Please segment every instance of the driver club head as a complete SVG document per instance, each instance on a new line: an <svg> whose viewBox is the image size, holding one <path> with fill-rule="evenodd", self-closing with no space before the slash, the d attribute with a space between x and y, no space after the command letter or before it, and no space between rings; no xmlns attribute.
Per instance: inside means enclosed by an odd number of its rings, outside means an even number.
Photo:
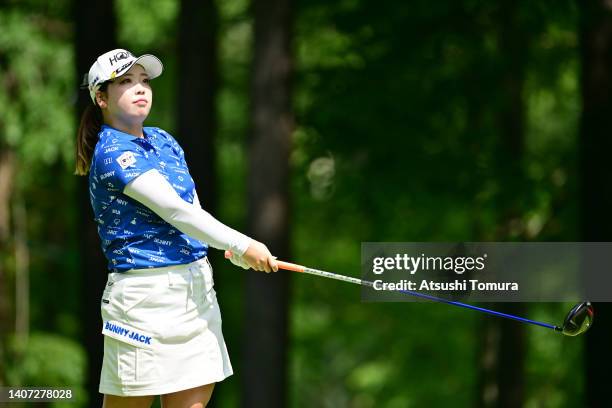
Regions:
<svg viewBox="0 0 612 408"><path fill-rule="evenodd" d="M562 326L562 334L569 336L576 336L585 332L589 329L592 324L594 316L594 309L590 302L583 302L574 306L567 315Z"/></svg>

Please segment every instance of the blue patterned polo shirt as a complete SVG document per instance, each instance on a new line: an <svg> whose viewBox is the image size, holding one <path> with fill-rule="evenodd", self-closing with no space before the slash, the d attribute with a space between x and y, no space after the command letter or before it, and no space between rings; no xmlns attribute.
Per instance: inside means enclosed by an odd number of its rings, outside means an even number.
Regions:
<svg viewBox="0 0 612 408"><path fill-rule="evenodd" d="M93 154L89 177L89 193L103 252L108 260L108 268L110 272L122 272L132 269L151 268L190 263L207 255L208 245L182 233L145 206L123 193L126 184L148 170L155 169L165 177L183 200L192 204L195 196L195 185L189 173L182 149L173 137L162 129L151 127L143 128L144 139L123 132L103 124Z"/></svg>

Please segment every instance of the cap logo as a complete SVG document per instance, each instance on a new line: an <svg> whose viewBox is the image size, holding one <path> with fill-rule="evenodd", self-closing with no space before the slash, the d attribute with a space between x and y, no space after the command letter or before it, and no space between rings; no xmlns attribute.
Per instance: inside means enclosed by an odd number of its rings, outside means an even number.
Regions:
<svg viewBox="0 0 612 408"><path fill-rule="evenodd" d="M132 66L132 62L129 62L116 69L114 72L117 75L119 75L125 70Z"/></svg>
<svg viewBox="0 0 612 408"><path fill-rule="evenodd" d="M111 57L109 57L109 61L111 65L111 66L118 62L118 61L129 58L132 54L128 52L124 51L120 51L113 56Z"/></svg>

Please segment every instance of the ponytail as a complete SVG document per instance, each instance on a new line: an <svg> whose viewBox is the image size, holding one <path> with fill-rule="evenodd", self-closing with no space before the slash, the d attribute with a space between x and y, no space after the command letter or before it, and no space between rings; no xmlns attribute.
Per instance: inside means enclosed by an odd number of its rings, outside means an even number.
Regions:
<svg viewBox="0 0 612 408"><path fill-rule="evenodd" d="M99 133L103 124L103 117L101 109L98 105L88 104L82 115L77 135L76 154L76 166L74 174L84 176L89 172L94 148L97 142ZM99 91L106 91L107 83L103 83Z"/></svg>

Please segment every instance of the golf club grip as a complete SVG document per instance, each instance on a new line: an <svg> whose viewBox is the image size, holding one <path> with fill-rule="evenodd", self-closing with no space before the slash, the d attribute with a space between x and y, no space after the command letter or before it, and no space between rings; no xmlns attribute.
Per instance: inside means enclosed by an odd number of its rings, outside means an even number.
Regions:
<svg viewBox="0 0 612 408"><path fill-rule="evenodd" d="M280 269L297 272L304 272L305 268L304 266L283 261L277 261L277 264L279 268Z"/></svg>

